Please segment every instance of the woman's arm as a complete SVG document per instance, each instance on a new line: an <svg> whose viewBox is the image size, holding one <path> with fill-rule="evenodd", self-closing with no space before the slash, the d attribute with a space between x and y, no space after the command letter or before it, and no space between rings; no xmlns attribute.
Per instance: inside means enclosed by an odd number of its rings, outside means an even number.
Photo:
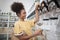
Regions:
<svg viewBox="0 0 60 40"><path fill-rule="evenodd" d="M38 10L35 10L35 19L34 23L37 23L35 22L39 21L39 19Z"/></svg>
<svg viewBox="0 0 60 40"><path fill-rule="evenodd" d="M27 35L21 36L17 37L21 40L29 40L31 38L36 36L34 33L33 35L25 36Z"/></svg>
<svg viewBox="0 0 60 40"><path fill-rule="evenodd" d="M39 20L39 16L38 12L39 14L38 8L40 5L40 3L38 2L36 3L35 4L36 8L35 9L35 22L33 23L35 23ZM39 5L39 6L38 7L38 5Z"/></svg>
<svg viewBox="0 0 60 40"><path fill-rule="evenodd" d="M28 40L33 37L40 35L41 35L42 31L43 30L36 30L34 34L30 35L26 35L26 34L15 36L21 40Z"/></svg>

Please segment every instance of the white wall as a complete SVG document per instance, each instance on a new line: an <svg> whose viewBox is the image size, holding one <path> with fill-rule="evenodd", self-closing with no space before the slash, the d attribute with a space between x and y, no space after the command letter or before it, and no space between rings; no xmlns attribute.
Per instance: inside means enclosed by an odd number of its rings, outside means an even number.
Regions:
<svg viewBox="0 0 60 40"><path fill-rule="evenodd" d="M10 7L13 2L22 2L24 5L28 16L28 11L33 3L35 1L33 0L0 0L0 9L4 12L11 12L11 11Z"/></svg>

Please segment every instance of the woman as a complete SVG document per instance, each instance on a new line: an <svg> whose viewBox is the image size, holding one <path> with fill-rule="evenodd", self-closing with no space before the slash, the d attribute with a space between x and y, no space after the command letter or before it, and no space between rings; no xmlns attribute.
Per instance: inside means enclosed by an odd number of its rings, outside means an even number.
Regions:
<svg viewBox="0 0 60 40"><path fill-rule="evenodd" d="M35 19L31 20L25 20L26 16L26 12L23 4L18 2L14 2L11 6L12 11L16 13L16 14L19 18L19 19L16 23L15 21L14 28L14 37L15 35L17 39L18 38L20 40L33 40L33 37L35 37L39 35L41 35L42 31L43 30L36 30L34 34L32 34L32 28L39 19L38 12L38 5L40 4L36 4L35 13Z"/></svg>

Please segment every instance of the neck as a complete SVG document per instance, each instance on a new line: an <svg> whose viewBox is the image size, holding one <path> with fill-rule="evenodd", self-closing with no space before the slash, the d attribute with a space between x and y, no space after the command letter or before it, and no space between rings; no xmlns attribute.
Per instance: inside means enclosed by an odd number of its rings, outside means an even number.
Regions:
<svg viewBox="0 0 60 40"><path fill-rule="evenodd" d="M25 20L20 18L21 21L23 21Z"/></svg>

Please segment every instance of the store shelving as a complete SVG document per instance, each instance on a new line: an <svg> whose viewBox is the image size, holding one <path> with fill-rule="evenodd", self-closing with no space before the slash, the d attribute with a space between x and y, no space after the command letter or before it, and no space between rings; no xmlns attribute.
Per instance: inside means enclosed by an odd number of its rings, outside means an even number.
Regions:
<svg viewBox="0 0 60 40"><path fill-rule="evenodd" d="M15 23L15 21L17 21L18 20L18 17L16 15L9 12L7 13L0 12L0 35L6 35L5 39L2 39L2 40L10 40L10 36L9 36L13 32L14 23ZM2 38L4 38L4 36L2 36ZM1 36L0 37L1 37ZM1 39L1 38L0 39Z"/></svg>
<svg viewBox="0 0 60 40"><path fill-rule="evenodd" d="M0 13L0 25L2 25L2 26L0 26L0 27L5 27L3 23L5 23L5 25L8 25L9 24L10 25L11 23L14 23L12 25L14 24L15 21L17 21L18 20L18 17L16 15L12 15L12 13ZM6 27L8 27L6 26ZM9 27L10 27L10 26Z"/></svg>

